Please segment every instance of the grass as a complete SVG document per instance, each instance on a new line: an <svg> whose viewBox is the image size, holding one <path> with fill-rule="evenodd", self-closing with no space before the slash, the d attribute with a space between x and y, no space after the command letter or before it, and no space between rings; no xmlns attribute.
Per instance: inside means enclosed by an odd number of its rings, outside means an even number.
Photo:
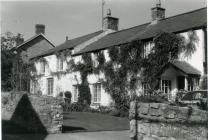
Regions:
<svg viewBox="0 0 208 140"><path fill-rule="evenodd" d="M112 131L125 130L129 130L129 122L128 118L115 117L113 116L102 114L97 113L81 112L71 112L67 113L64 113L63 131L64 133L69 132L86 131L86 132L99 131Z"/></svg>

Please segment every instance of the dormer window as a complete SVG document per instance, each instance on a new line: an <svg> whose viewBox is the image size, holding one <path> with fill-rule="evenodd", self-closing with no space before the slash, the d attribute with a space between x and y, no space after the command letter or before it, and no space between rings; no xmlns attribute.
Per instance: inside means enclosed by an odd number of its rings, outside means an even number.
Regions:
<svg viewBox="0 0 208 140"><path fill-rule="evenodd" d="M153 42L151 41L147 42L145 42L143 48L143 58L148 58L148 56L151 52L153 47Z"/></svg>

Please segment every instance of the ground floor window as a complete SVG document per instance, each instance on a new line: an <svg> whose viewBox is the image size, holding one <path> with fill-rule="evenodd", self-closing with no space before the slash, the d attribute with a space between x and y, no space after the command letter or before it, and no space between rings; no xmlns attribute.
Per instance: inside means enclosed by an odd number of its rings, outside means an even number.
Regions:
<svg viewBox="0 0 208 140"><path fill-rule="evenodd" d="M77 102L78 100L78 93L79 93L78 89L78 85L73 85L73 98L74 102Z"/></svg>
<svg viewBox="0 0 208 140"><path fill-rule="evenodd" d="M170 93L171 89L171 80L161 80L160 90L165 93Z"/></svg>
<svg viewBox="0 0 208 140"><path fill-rule="evenodd" d="M93 102L96 103L100 103L101 99L101 83L95 83L97 84L93 84Z"/></svg>
<svg viewBox="0 0 208 140"><path fill-rule="evenodd" d="M188 82L188 91L192 91L197 88L197 87L199 84L199 80L196 78L189 77L187 80Z"/></svg>
<svg viewBox="0 0 208 140"><path fill-rule="evenodd" d="M148 83L143 83L142 86L143 93L144 95L148 95L149 85Z"/></svg>
<svg viewBox="0 0 208 140"><path fill-rule="evenodd" d="M48 87L47 85L48 89L47 93L48 92L47 94L49 95L53 95L53 86L54 82L53 78L48 78L47 81Z"/></svg>

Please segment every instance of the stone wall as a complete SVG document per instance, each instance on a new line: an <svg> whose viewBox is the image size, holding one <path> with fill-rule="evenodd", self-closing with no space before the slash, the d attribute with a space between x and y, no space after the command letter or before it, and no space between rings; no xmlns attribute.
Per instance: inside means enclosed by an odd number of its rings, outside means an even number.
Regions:
<svg viewBox="0 0 208 140"><path fill-rule="evenodd" d="M51 133L59 133L62 131L63 117L63 112L62 105L63 101L60 99L55 98L47 96L40 96L28 94L26 93L19 92L17 93L2 94L2 128L3 134L18 133L46 133L44 134Z"/></svg>
<svg viewBox="0 0 208 140"><path fill-rule="evenodd" d="M208 138L208 132L207 128L208 120L208 112L196 109L193 109L189 107L184 107L172 106L167 104L157 103L137 103L136 101L132 101L130 107L130 136L132 140L207 140Z"/></svg>

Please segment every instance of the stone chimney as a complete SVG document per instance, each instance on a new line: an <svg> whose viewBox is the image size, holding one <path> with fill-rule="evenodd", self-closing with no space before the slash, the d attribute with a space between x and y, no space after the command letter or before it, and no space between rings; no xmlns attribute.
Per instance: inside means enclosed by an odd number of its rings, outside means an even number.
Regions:
<svg viewBox="0 0 208 140"><path fill-rule="evenodd" d="M120 19L111 16L111 11L112 10L108 9L107 15L108 16L104 17L103 22L103 30L108 30L109 29L117 31L118 30L119 20Z"/></svg>
<svg viewBox="0 0 208 140"><path fill-rule="evenodd" d="M35 31L36 35L38 34L42 34L40 33L45 34L45 25L43 24L36 24L35 27Z"/></svg>
<svg viewBox="0 0 208 140"><path fill-rule="evenodd" d="M152 22L156 22L160 20L165 18L165 9L161 7L161 3L160 0L157 0L156 5L157 6L151 9L152 13Z"/></svg>

